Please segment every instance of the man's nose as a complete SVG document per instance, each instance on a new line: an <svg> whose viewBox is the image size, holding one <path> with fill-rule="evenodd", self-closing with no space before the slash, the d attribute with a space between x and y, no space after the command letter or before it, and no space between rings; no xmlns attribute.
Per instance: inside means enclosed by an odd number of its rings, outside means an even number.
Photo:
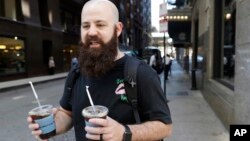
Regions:
<svg viewBox="0 0 250 141"><path fill-rule="evenodd" d="M97 35L97 31L96 27L92 26L89 28L88 34L89 36L93 36Z"/></svg>

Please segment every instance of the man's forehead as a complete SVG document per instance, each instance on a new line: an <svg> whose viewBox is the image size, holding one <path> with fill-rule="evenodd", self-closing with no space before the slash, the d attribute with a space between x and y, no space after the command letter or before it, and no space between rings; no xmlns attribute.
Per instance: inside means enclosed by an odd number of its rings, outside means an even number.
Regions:
<svg viewBox="0 0 250 141"><path fill-rule="evenodd" d="M84 6L82 10L82 15L83 17L81 18L84 18L84 16L90 16L91 14L95 14L101 16L112 18L116 21L114 22L118 22L119 17L118 12L118 10L115 5L111 2L107 0L92 0L88 2L84 5Z"/></svg>
<svg viewBox="0 0 250 141"><path fill-rule="evenodd" d="M83 19L82 24L92 24L90 23L99 24L107 24L107 21L101 20L89 21L91 20L84 20Z"/></svg>
<svg viewBox="0 0 250 141"><path fill-rule="evenodd" d="M106 22L110 21L111 17L112 19L111 15L113 14L107 14L107 11L106 13L102 11L94 10L90 11L83 12L82 17L82 22Z"/></svg>

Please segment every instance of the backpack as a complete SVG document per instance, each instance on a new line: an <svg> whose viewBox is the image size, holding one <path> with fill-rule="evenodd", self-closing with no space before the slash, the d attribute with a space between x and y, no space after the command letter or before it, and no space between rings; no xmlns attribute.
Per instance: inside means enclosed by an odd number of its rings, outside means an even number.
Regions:
<svg viewBox="0 0 250 141"><path fill-rule="evenodd" d="M136 123L140 123L141 121L139 115L138 109L137 92L137 78L136 80L137 75L137 71L138 67L142 61L130 56L128 56L124 66L124 83L126 94L128 98L128 100L131 105L133 109L134 117L136 121ZM80 68L78 63L73 66L72 67L68 75L65 86L65 91L63 91L69 95L70 95L73 87L76 81L80 74Z"/></svg>

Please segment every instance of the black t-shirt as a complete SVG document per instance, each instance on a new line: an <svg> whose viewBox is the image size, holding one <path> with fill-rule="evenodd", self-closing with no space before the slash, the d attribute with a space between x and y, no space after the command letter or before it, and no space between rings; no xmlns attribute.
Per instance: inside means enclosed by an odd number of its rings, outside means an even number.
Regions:
<svg viewBox="0 0 250 141"><path fill-rule="evenodd" d="M120 59L116 61L115 67L103 76L99 78L87 78L81 75L77 80L73 88L73 93L69 95L65 93L64 94L60 101L60 105L67 110L72 111L72 116L73 124L75 129L76 141L83 141L87 140L85 137L86 132L84 131L85 124L83 116L81 114L82 109L90 105L86 90L86 85L89 86L89 91L95 105L102 105L108 107L109 111L108 116L123 124L131 124L135 123L132 106L128 102L124 87L124 68L125 62L128 56L125 56ZM141 121L150 121L157 120L161 121L165 123L172 123L169 108L167 104L165 95L163 93L158 75L153 69L143 62L138 69L137 79L139 112Z"/></svg>

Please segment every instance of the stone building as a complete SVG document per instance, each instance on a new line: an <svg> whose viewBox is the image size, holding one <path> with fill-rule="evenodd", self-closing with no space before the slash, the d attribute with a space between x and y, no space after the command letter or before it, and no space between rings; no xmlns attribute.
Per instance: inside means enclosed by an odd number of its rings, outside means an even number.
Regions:
<svg viewBox="0 0 250 141"><path fill-rule="evenodd" d="M192 8L192 23L191 40L193 53L193 68L197 70L196 74L197 78L198 87L202 92L207 101L211 106L228 130L230 124L250 124L250 98L249 93L250 89L249 85L250 81L249 71L250 67L249 62L250 51L249 47L250 29L248 24L250 20L249 16L250 0L189 0L190 5ZM198 70L195 62L197 63L197 57L198 55L202 57L201 67Z"/></svg>

